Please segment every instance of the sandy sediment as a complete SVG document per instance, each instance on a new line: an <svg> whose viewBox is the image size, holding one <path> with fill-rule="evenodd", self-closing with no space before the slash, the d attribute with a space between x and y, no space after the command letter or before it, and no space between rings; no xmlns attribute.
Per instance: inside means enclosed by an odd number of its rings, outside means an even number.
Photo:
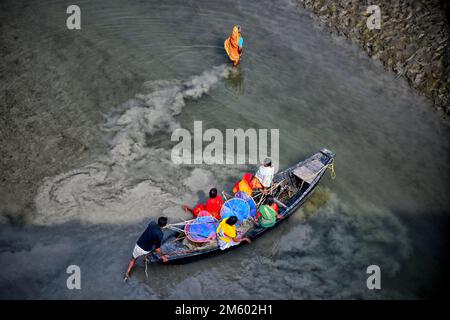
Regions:
<svg viewBox="0 0 450 320"><path fill-rule="evenodd" d="M103 148L104 143L99 137L100 133L98 124L102 122L103 114L111 109L119 101L124 101L129 98L130 91L141 86L145 78L141 71L127 69L123 62L134 58L129 56L120 55L107 47L93 47L93 41L101 42L101 35L83 33L69 32L62 23L54 25L53 21L58 19L40 19L48 16L44 6L32 6L30 2L16 1L9 1L0 3L0 100L0 202L0 222L20 223L28 215L34 211L34 195L43 178L64 172L75 165L90 158L95 149ZM99 88L98 83L109 83L109 87ZM102 56L101 62L95 57Z"/></svg>

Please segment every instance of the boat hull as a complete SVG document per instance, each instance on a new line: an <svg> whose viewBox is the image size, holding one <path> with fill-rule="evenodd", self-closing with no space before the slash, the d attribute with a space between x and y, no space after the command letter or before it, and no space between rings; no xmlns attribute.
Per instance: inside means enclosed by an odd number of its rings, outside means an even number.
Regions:
<svg viewBox="0 0 450 320"><path fill-rule="evenodd" d="M292 174L293 170L301 166L312 159L319 159L323 165L323 169L305 189L300 188L299 192L290 199L287 208L280 209L280 214L282 214L282 218L277 220L276 224L272 227L268 228L255 228L247 232L245 236L253 241L268 232L277 227L291 216L296 210L300 208L313 192L322 178L328 166L333 163L335 157L334 153L326 149L323 149L309 158L283 171L276 174L274 180L274 184L278 180L284 179ZM183 264L218 255L230 252L231 251L247 244L247 242L243 242L226 250L222 250L218 247L207 250L201 250L184 254L179 254L175 256L169 256L168 261L164 264ZM155 263L162 263L160 257L155 254L152 254L148 257L150 262Z"/></svg>

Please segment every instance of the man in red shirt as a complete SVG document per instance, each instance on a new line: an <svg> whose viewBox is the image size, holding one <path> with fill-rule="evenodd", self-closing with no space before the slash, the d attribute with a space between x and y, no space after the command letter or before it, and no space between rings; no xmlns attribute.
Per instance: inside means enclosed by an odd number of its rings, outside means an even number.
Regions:
<svg viewBox="0 0 450 320"><path fill-rule="evenodd" d="M218 193L216 188L212 188L209 192L209 197L211 197L207 200L206 205L202 204L198 204L197 206L192 209L187 206L188 205L183 205L182 208L186 211L190 211L194 216L195 217L202 211L206 210L207 211L213 216L217 219L220 220L220 211L222 207L223 203L223 201L221 197L216 193Z"/></svg>

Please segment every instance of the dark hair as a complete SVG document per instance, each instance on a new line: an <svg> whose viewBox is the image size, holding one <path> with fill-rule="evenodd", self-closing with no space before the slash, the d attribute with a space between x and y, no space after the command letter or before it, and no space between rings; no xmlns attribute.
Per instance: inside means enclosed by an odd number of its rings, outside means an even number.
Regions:
<svg viewBox="0 0 450 320"><path fill-rule="evenodd" d="M167 220L169 220L165 217L159 217L158 220L158 225L159 227L163 227L167 224Z"/></svg>
<svg viewBox="0 0 450 320"><path fill-rule="evenodd" d="M272 160L269 158L265 158L264 161L264 166L267 167L271 166L272 164Z"/></svg>
<svg viewBox="0 0 450 320"><path fill-rule="evenodd" d="M236 223L238 220L236 216L230 216L226 221L226 223L232 226L235 224L236 224Z"/></svg>
<svg viewBox="0 0 450 320"><path fill-rule="evenodd" d="M268 195L266 201L266 202L268 205L272 205L274 202L274 197L272 195Z"/></svg>
<svg viewBox="0 0 450 320"><path fill-rule="evenodd" d="M210 199L211 198L215 198L217 195L217 189L215 188L211 188L209 192Z"/></svg>

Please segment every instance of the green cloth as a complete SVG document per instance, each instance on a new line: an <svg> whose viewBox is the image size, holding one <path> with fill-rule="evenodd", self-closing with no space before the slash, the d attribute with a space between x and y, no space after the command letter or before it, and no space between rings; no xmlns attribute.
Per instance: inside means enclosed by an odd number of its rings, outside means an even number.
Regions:
<svg viewBox="0 0 450 320"><path fill-rule="evenodd" d="M259 219L259 223L261 227L268 228L274 226L276 222L276 218L277 214L275 210L269 206L267 205L262 205L259 209L260 214L261 212L261 216Z"/></svg>

